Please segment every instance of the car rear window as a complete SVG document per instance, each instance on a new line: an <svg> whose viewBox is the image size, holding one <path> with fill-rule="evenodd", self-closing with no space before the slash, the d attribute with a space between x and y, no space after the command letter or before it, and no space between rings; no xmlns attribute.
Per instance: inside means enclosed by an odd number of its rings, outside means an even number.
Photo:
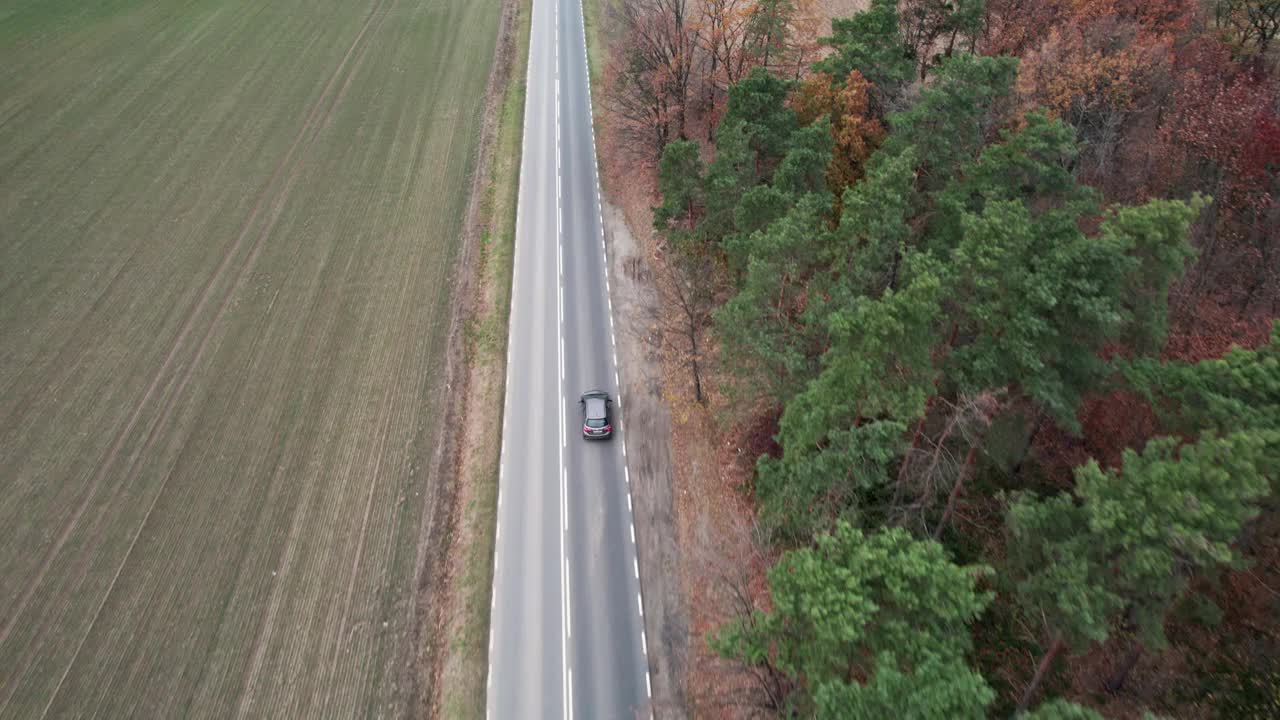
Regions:
<svg viewBox="0 0 1280 720"><path fill-rule="evenodd" d="M592 428L601 428L605 426L605 420L602 418L590 418L586 420L586 426Z"/></svg>

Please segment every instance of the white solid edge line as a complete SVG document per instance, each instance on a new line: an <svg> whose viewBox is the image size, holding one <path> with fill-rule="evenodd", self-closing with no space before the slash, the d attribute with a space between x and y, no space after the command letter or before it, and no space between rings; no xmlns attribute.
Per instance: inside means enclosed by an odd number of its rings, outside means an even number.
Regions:
<svg viewBox="0 0 1280 720"><path fill-rule="evenodd" d="M559 92L560 82L558 71L558 49L559 31L557 2L554 6L556 20L553 43L556 61L555 74L555 123L556 133L555 142L557 169L556 185L557 191L556 231L557 245L557 292L558 302L562 302L563 286L562 252L563 232L562 209L560 205L561 181L559 170L561 159ZM565 551L566 531L560 534L562 608L562 619L564 630L562 634L562 669L563 673L562 698L563 715L567 718L571 717L570 671L567 650L567 644L571 633L570 624L567 556ZM564 454L567 444L565 425L564 380L564 348L563 325L562 321L557 327L560 371L557 399L561 444L559 456L560 471L559 488L561 499L564 526L567 530L567 514L564 509L567 505L566 495Z"/></svg>

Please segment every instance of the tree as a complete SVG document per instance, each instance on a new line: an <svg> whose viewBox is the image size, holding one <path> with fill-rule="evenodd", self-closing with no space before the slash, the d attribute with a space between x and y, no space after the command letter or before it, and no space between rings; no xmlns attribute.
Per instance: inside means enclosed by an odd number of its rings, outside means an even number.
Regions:
<svg viewBox="0 0 1280 720"><path fill-rule="evenodd" d="M1176 439L1164 438L1151 441L1141 454L1126 450L1121 470L1102 470L1094 460L1076 468L1074 493L1042 499L1023 494L1011 505L1007 521L1011 565L1018 577L1017 596L1033 616L1044 618L1050 643L1018 707L1027 708L1054 657L1066 647L1079 648L1105 639L1122 613L1136 626L1141 642L1158 647L1164 643L1162 624L1170 607L1186 591L1191 571L1236 561L1230 544L1244 523L1256 513L1255 502L1269 491L1263 459L1280 444L1280 430L1253 430L1221 435L1207 432L1197 443L1179 448Z"/></svg>
<svg viewBox="0 0 1280 720"><path fill-rule="evenodd" d="M752 67L746 47L747 41L747 25L750 20L751 0L705 0L700 4L702 33L697 34L701 44L703 99L703 112L706 118L708 140L714 140L714 130L727 88L742 77Z"/></svg>
<svg viewBox="0 0 1280 720"><path fill-rule="evenodd" d="M966 45L972 50L983 24L986 0L905 0L900 7L902 31L905 41L917 63L919 78L924 80L930 67L942 59L951 57L959 42Z"/></svg>
<svg viewBox="0 0 1280 720"><path fill-rule="evenodd" d="M1073 125L1082 141L1081 165L1087 179L1096 184L1113 174L1117 153L1128 136L1129 128L1138 124L1150 106L1165 103L1162 93L1168 82L1174 35L1159 23L1143 22L1151 18L1118 11L1115 0L1085 0L1074 3L1071 14L1060 23L1043 30L1045 37L1036 49L1025 54L1019 80L1020 95L1029 106L1047 108L1052 114Z"/></svg>
<svg viewBox="0 0 1280 720"><path fill-rule="evenodd" d="M789 44L789 26L795 10L794 0L757 0L749 16L746 29L747 39L747 51L763 70L769 70L771 62L775 65L785 62L785 57Z"/></svg>
<svg viewBox="0 0 1280 720"><path fill-rule="evenodd" d="M1212 4L1215 26L1232 32L1237 43L1242 47L1261 56L1266 55L1271 43L1280 33L1280 0L1213 0Z"/></svg>
<svg viewBox="0 0 1280 720"><path fill-rule="evenodd" d="M808 321L806 312L809 282L817 268L821 247L829 242L826 215L830 202L819 195L806 194L785 215L766 227L745 236L734 236L725 246L731 266L744 268L738 291L715 312L724 359L739 375L749 377L767 394L784 400L816 372L817 359L825 345L823 326Z"/></svg>
<svg viewBox="0 0 1280 720"><path fill-rule="evenodd" d="M984 718L995 694L980 674L958 659L928 656L909 672L902 669L893 653L886 653L876 659L866 683L833 681L820 684L813 693L817 718L836 720L878 720L891 717L906 720L930 720L946 718Z"/></svg>
<svg viewBox="0 0 1280 720"><path fill-rule="evenodd" d="M659 266L654 283L660 303L651 309L649 332L645 336L666 352L666 356L688 371L695 401L702 404L706 401L703 383L708 345L706 335L711 326L718 286L716 281L717 273L714 263L701 248L682 245L675 248Z"/></svg>
<svg viewBox="0 0 1280 720"><path fill-rule="evenodd" d="M855 69L876 89L872 96L874 117L882 117L890 105L913 76L913 62L910 51L899 30L897 4L896 0L872 0L869 8L848 18L832 19L832 35L822 41L835 52L814 64L814 71L824 72L835 78L847 78Z"/></svg>
<svg viewBox="0 0 1280 720"><path fill-rule="evenodd" d="M785 103L791 85L760 68L755 68L745 77L730 87L728 100L721 124L722 128L740 126L746 138L748 148L754 154L756 177L763 177L771 173L775 164L784 156L791 136L798 126L794 111Z"/></svg>
<svg viewBox="0 0 1280 720"><path fill-rule="evenodd" d="M941 64L935 81L922 91L920 99L910 109L888 116L892 132L884 147L885 155L896 155L906 148L914 148L919 165L921 191L937 191L953 181L965 166L973 162L987 141L989 134L999 121L1002 101L1010 95L1018 64L1015 58L961 55L947 59Z"/></svg>
<svg viewBox="0 0 1280 720"><path fill-rule="evenodd" d="M756 487L765 526L794 542L802 542L854 511L883 517L889 469L903 451L906 425L921 414L934 377L930 351L935 333L941 283L923 257L911 262L911 281L899 292L888 291L881 299L860 298L827 319L833 338L832 347L822 358L823 369L785 409L777 438L785 451L780 459L762 458L758 467Z"/></svg>
<svg viewBox="0 0 1280 720"><path fill-rule="evenodd" d="M886 135L882 123L870 114L869 84L856 70L851 72L842 85L837 85L826 73L815 73L799 85L792 96L791 103L802 125L808 125L822 118L828 118L834 143L832 158L826 182L838 200L845 190L853 185L862 177L867 160Z"/></svg>
<svg viewBox="0 0 1280 720"><path fill-rule="evenodd" d="M608 106L622 123L633 144L642 150L643 159L652 162L670 140L684 137L690 94L693 63L698 39L696 26L689 12L688 0L631 0L610 6L619 40L611 54L606 73Z"/></svg>
<svg viewBox="0 0 1280 720"><path fill-rule="evenodd" d="M1165 362L1149 358L1141 358L1121 364L1120 369L1125 379L1133 389L1152 403L1160 419L1173 430L1188 435L1194 435L1207 431L1226 433L1241 429L1280 430L1280 322L1273 323L1270 342L1261 348L1249 350L1235 347L1220 358L1203 360L1197 363ZM1280 454L1266 457L1267 465L1264 472L1276 482L1280 480Z"/></svg>
<svg viewBox="0 0 1280 720"><path fill-rule="evenodd" d="M806 714L815 712L815 695L828 704L838 698L860 699L868 710L888 701L899 707L912 707L910 696L893 700L886 691L903 684L902 675L914 673L924 686L941 691L932 697L943 706L980 709L990 702L991 692L978 676L957 671L971 645L967 627L986 607L991 595L977 590L978 578L989 571L984 567L954 565L939 544L916 540L899 528L866 535L846 523L838 523L832 534L819 537L815 547L786 553L768 573L772 610L753 612L749 620L739 620L722 627L711 642L719 653L749 665L769 664L799 682L790 699L791 711ZM960 689L966 696L962 702L948 697L943 688ZM867 687L855 690L847 686L865 679ZM930 695L915 700L929 703Z"/></svg>
<svg viewBox="0 0 1280 720"><path fill-rule="evenodd" d="M1099 358L1098 351L1128 328L1128 337L1162 338L1168 285L1179 275L1189 251L1186 233L1198 208L1174 201L1155 201L1139 208L1124 208L1106 218L1096 239L1085 236L1077 227L1078 217L1047 212L1034 219L1024 203L1013 201L989 201L981 214L962 217L963 236L953 262L960 333L965 339L950 354L952 376L964 392L1015 386L1062 424L1074 428L1080 399L1109 373L1109 364Z"/></svg>
<svg viewBox="0 0 1280 720"><path fill-rule="evenodd" d="M701 218L705 203L703 196L703 171L699 146L695 141L674 141L665 147L659 165L659 189L663 203L654 209L654 227L660 232L690 232Z"/></svg>

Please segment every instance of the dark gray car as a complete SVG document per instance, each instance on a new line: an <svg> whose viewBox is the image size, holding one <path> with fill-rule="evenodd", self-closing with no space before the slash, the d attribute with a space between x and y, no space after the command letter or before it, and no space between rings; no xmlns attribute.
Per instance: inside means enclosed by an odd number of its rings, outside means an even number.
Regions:
<svg viewBox="0 0 1280 720"><path fill-rule="evenodd" d="M612 431L612 424L610 416L611 398L607 392L600 390L590 390L582 395L580 401L583 412L583 437L589 439L605 439L611 437Z"/></svg>

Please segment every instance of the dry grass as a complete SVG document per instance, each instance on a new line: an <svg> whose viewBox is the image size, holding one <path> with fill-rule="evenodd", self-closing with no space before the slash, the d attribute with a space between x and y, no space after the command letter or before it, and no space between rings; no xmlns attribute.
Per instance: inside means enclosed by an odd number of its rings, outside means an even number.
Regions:
<svg viewBox="0 0 1280 720"><path fill-rule="evenodd" d="M195 2L26 2L0 12L0 469L0 717L239 715L252 716L403 715L423 690L410 662L422 565L419 543L440 543L447 488L427 471L435 453L450 292L485 80L492 54L499 1Z"/></svg>

